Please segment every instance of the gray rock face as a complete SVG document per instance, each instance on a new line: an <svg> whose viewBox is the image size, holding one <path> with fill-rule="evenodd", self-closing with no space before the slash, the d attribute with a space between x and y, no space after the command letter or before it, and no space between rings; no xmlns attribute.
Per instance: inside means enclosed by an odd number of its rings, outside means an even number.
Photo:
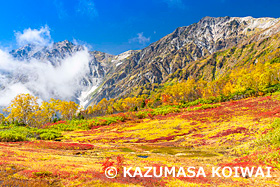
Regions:
<svg viewBox="0 0 280 187"><path fill-rule="evenodd" d="M236 17L220 17L216 18L210 17L205 17L198 22L188 26L178 28L172 33L164 37L158 41L122 60L122 63L116 67L115 71L107 74L102 88L97 92L95 93L93 102L95 103L99 101L104 97L108 99L125 95L132 92L134 88L140 87L148 83L161 83L171 74L185 67L192 62L206 57L220 50L226 49L237 45L260 32L263 33L255 40L259 40L262 38L268 37L272 34L279 32L279 27L276 26L280 19L268 18L258 18L246 17L242 18Z"/></svg>

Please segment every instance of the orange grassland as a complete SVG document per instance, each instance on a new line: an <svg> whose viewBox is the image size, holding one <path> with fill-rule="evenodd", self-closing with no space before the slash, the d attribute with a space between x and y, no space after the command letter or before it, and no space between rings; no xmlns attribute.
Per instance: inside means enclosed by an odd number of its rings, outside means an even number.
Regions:
<svg viewBox="0 0 280 187"><path fill-rule="evenodd" d="M63 133L63 138L59 141L45 141L41 140L25 142L0 142L0 185L5 186L228 186L280 186L280 180L279 165L280 151L277 147L264 143L263 139L271 130L271 125L275 119L280 117L280 96L276 94L271 96L249 98L237 101L222 102L220 107L190 111L182 108L179 113L171 113L164 116L158 115L143 119L136 119L132 117L125 121L105 126L96 126L88 131L68 131ZM207 177L161 177L143 178L139 176L133 178L121 176L123 167L158 167L168 167L203 167ZM238 167L272 167L271 178L263 177L211 177L211 168L221 166ZM114 166L120 171L116 178L110 179L104 175L104 171L107 166Z"/></svg>

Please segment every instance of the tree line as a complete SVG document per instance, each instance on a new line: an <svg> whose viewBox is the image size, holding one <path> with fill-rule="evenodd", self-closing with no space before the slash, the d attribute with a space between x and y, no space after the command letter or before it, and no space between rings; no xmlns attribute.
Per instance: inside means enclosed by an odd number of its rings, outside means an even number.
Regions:
<svg viewBox="0 0 280 187"><path fill-rule="evenodd" d="M155 108L159 106L170 105L180 105L200 99L218 98L222 101L228 99L238 99L251 96L255 96L273 92L280 90L280 64L276 63L272 64L266 63L267 64L258 63L255 65L251 65L247 67L239 67L229 73L222 76L215 80L208 82L202 79L188 78L188 80L169 85L162 88L149 95L141 95L136 97L132 97L113 99L108 100L104 98L98 104L90 106L85 109L81 108L79 105L72 101L63 101L55 99L50 99L50 101L43 101L39 106L38 98L28 94L21 94L15 97L10 104L4 111L8 113L7 117L1 114L0 119L2 122L23 124L31 126L39 127L45 124L59 119L64 120L70 120L76 118L84 118L88 119L96 116L100 116L104 115L130 111L136 111L145 108Z"/></svg>

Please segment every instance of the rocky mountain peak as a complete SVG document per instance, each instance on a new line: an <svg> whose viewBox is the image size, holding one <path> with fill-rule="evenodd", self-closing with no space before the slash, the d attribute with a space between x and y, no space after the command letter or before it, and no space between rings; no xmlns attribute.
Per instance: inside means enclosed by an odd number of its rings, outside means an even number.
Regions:
<svg viewBox="0 0 280 187"><path fill-rule="evenodd" d="M123 60L127 58L131 55L135 54L137 51L135 50L129 50L127 51L126 51L120 54L115 56L114 59L114 61L118 62Z"/></svg>
<svg viewBox="0 0 280 187"><path fill-rule="evenodd" d="M130 93L135 89L148 84L160 83L164 81L172 74L179 70L189 66L196 61L203 59L221 50L229 49L249 40L253 40L253 42L259 41L279 32L280 32L280 19L270 18L236 17L210 17L209 16L202 18L199 22L186 26L177 28L174 32L153 43L147 47L130 55L129 58L122 58L127 56L126 54L122 54L114 58L121 58L115 71L110 71L108 75L106 75L103 85L97 93L93 96L96 103L104 97L108 99L126 95ZM185 78L193 74L192 69L196 67L190 67L189 72L185 74ZM209 77L211 77L211 72L209 72ZM141 95L141 90L138 91Z"/></svg>
<svg viewBox="0 0 280 187"><path fill-rule="evenodd" d="M54 43L54 46L57 47L63 47L70 48L74 46L74 44L68 40L63 40L65 41L62 41Z"/></svg>
<svg viewBox="0 0 280 187"><path fill-rule="evenodd" d="M206 16L202 18L198 23L213 22L224 22L229 20L231 18L229 16L223 17L214 17Z"/></svg>
<svg viewBox="0 0 280 187"><path fill-rule="evenodd" d="M36 59L42 61L47 61L51 62L55 66L59 64L61 60L68 56L71 56L76 52L84 50L84 47L80 45L75 45L71 42L67 40L59 42L53 43L52 43L47 46L39 46L32 44L28 44L24 46L17 49L11 51L10 54L15 58L21 60L27 60Z"/></svg>

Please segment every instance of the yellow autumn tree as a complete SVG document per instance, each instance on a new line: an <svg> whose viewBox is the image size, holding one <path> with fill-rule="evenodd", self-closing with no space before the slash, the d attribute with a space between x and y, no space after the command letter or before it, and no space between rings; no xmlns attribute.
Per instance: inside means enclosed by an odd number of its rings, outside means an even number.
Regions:
<svg viewBox="0 0 280 187"><path fill-rule="evenodd" d="M110 102L105 98L104 98L97 104L99 105L97 105L99 109L101 114L104 115L106 114L108 107L110 104Z"/></svg>
<svg viewBox="0 0 280 187"><path fill-rule="evenodd" d="M171 86L169 86L164 90L163 94L167 95L171 97L171 101L175 104L177 104L182 101L187 102L192 101L198 98L199 94L200 95L198 91L198 87L196 84L196 83L195 79L191 78L187 79L189 80L179 83L175 84Z"/></svg>
<svg viewBox="0 0 280 187"><path fill-rule="evenodd" d="M13 99L10 104L4 111L9 112L9 116L7 118L9 121L14 122L16 121L20 123L32 126L36 126L36 118L34 115L39 109L39 105L37 101L39 99L29 94L20 94Z"/></svg>
<svg viewBox="0 0 280 187"><path fill-rule="evenodd" d="M123 103L123 99L122 98L113 103L113 105L114 109L118 112L123 112L124 110Z"/></svg>
<svg viewBox="0 0 280 187"><path fill-rule="evenodd" d="M107 111L106 109L106 114L113 114L115 111L115 109L113 105L115 103L115 99L110 99L108 102Z"/></svg>
<svg viewBox="0 0 280 187"><path fill-rule="evenodd" d="M78 104L74 103L76 102L70 101L56 101L56 105L55 108L59 113L60 111L61 118L65 120L69 120L73 118L76 113L78 109Z"/></svg>
<svg viewBox="0 0 280 187"><path fill-rule="evenodd" d="M5 121L5 117L1 112L0 114L0 123L3 123Z"/></svg>
<svg viewBox="0 0 280 187"><path fill-rule="evenodd" d="M135 97L128 97L124 99L122 103L122 107L123 107L125 111L129 111L131 109L135 109L136 106L137 108L137 98Z"/></svg>
<svg viewBox="0 0 280 187"><path fill-rule="evenodd" d="M42 118L42 123L45 123L50 122L55 118L57 111L58 113L60 100L56 100L52 98L49 102L43 101L40 107L40 112L37 112L37 116Z"/></svg>

